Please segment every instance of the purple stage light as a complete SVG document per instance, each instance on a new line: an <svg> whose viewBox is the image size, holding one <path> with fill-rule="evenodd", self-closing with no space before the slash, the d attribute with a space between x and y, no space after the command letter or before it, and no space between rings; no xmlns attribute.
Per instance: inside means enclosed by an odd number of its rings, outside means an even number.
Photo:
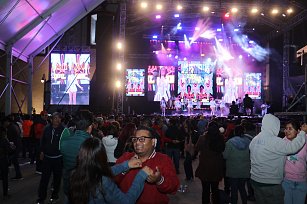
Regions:
<svg viewBox="0 0 307 204"><path fill-rule="evenodd" d="M161 15L156 15L155 19L156 18L157 19L161 19Z"/></svg>
<svg viewBox="0 0 307 204"><path fill-rule="evenodd" d="M221 32L221 28L217 28L216 30L217 32Z"/></svg>
<svg viewBox="0 0 307 204"><path fill-rule="evenodd" d="M174 14L175 19L176 18L179 18L181 16L178 14Z"/></svg>
<svg viewBox="0 0 307 204"><path fill-rule="evenodd" d="M236 28L235 30L234 28L234 32L238 32L240 30Z"/></svg>
<svg viewBox="0 0 307 204"><path fill-rule="evenodd" d="M175 59L178 59L178 55L177 56L176 54Z"/></svg>
<svg viewBox="0 0 307 204"><path fill-rule="evenodd" d="M153 35L152 37L153 39L157 39L158 36L157 35Z"/></svg>

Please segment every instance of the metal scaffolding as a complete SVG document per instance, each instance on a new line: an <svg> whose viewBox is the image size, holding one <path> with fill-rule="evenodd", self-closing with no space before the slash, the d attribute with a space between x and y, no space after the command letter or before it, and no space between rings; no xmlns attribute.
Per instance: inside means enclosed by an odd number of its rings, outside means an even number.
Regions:
<svg viewBox="0 0 307 204"><path fill-rule="evenodd" d="M126 6L126 2L121 2L120 5L120 22L119 37L123 43L125 41L125 37L126 21L126 11L127 13ZM122 114L123 113L123 109L124 91L126 89L122 88L120 89L118 89L117 100L117 104L116 109L118 114ZM123 65L125 65L125 54L124 52L125 48L120 52L118 57L119 62ZM124 72L125 74L124 70L121 74L120 78L123 79L120 81L124 81ZM126 66L122 66L124 67Z"/></svg>

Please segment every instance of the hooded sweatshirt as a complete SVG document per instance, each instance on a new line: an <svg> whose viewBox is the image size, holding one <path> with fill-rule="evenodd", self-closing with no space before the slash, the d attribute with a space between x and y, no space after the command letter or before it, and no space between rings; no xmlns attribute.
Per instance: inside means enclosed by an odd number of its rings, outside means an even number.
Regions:
<svg viewBox="0 0 307 204"><path fill-rule="evenodd" d="M235 136L227 141L225 147L225 151L223 152L223 156L226 161L226 176L232 178L250 178L250 157L249 148L250 140L246 137L242 136L244 137Z"/></svg>
<svg viewBox="0 0 307 204"><path fill-rule="evenodd" d="M286 155L296 153L305 143L305 132L303 131L300 132L297 137L290 142L288 142L278 137L280 126L280 122L278 118L270 114L266 114L262 120L262 124L261 131L251 142L249 148L250 148L251 168L251 179L257 182L265 184L281 184L283 177L283 173Z"/></svg>
<svg viewBox="0 0 307 204"><path fill-rule="evenodd" d="M106 150L107 155L108 159L108 162L113 163L117 162L116 161L116 159L114 155L114 151L118 143L118 138L117 138L112 135L109 135L104 137L103 136L102 141Z"/></svg>

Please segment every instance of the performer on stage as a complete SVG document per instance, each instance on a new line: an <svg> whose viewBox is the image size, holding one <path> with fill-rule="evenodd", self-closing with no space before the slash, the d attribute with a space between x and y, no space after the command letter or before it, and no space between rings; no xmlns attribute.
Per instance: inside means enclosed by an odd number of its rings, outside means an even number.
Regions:
<svg viewBox="0 0 307 204"><path fill-rule="evenodd" d="M250 98L248 94L245 94L245 98L243 100L244 110L246 115L251 115L253 114L252 110L253 112L253 107L254 101Z"/></svg>
<svg viewBox="0 0 307 204"><path fill-rule="evenodd" d="M224 99L222 98L220 102L220 115L223 116L224 116L225 111L226 107Z"/></svg>
<svg viewBox="0 0 307 204"><path fill-rule="evenodd" d="M162 116L165 116L166 107L166 103L167 103L164 97L163 96L160 102L160 107L162 112Z"/></svg>
<svg viewBox="0 0 307 204"><path fill-rule="evenodd" d="M83 92L83 88L78 82L77 76L76 76L73 67L70 71L70 73L67 77L67 81L66 85L67 85L66 91L69 95L69 105L76 105L77 91L78 91L77 87L79 87Z"/></svg>
<svg viewBox="0 0 307 204"><path fill-rule="evenodd" d="M211 99L210 103L211 115L215 115L216 107L216 103L214 98L211 98Z"/></svg>
<svg viewBox="0 0 307 204"><path fill-rule="evenodd" d="M177 112L181 109L181 104L180 99L178 96L175 101L175 108Z"/></svg>
<svg viewBox="0 0 307 204"><path fill-rule="evenodd" d="M270 107L267 103L265 100L261 106L261 112L262 110L261 114L263 117L266 113L267 115L268 108Z"/></svg>
<svg viewBox="0 0 307 204"><path fill-rule="evenodd" d="M193 111L193 103L192 99L188 99L187 106L188 111L188 115L190 115Z"/></svg>

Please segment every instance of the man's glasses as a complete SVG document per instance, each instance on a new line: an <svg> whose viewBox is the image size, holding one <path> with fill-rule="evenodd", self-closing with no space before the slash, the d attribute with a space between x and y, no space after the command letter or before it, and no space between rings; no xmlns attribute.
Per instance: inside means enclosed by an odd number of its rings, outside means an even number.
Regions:
<svg viewBox="0 0 307 204"><path fill-rule="evenodd" d="M136 143L137 141L141 142L145 142L146 138L152 139L154 137L142 136L140 137L131 137L131 139L132 143Z"/></svg>

